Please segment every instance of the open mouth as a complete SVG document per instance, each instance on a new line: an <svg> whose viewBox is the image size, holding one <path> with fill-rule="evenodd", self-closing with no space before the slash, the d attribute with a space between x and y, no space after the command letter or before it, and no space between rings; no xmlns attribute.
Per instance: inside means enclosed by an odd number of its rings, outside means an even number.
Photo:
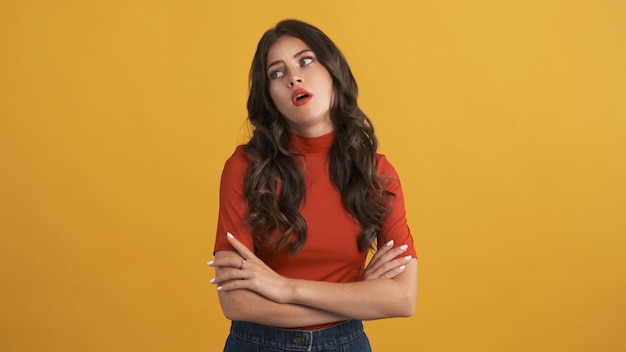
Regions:
<svg viewBox="0 0 626 352"><path fill-rule="evenodd" d="M292 95L292 102L294 105L299 106L303 105L307 103L312 99L313 95L313 94L303 89L299 88L300 89L295 90Z"/></svg>

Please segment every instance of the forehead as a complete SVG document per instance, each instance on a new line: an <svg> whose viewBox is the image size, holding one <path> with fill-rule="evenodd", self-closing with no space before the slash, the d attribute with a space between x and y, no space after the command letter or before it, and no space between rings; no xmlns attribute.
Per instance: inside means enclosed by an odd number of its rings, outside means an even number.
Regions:
<svg viewBox="0 0 626 352"><path fill-rule="evenodd" d="M291 36L285 35L281 37L269 48L267 56L267 62L269 63L280 60L284 61L292 58L298 53L306 49L310 49L308 45L298 38Z"/></svg>

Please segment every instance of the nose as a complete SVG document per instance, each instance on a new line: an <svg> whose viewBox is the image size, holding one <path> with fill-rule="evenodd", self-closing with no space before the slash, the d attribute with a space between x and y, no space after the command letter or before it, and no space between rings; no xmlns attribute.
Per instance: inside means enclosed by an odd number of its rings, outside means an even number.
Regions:
<svg viewBox="0 0 626 352"><path fill-rule="evenodd" d="M296 84L300 84L302 83L302 79L300 76L292 75L289 80L289 87L293 87Z"/></svg>

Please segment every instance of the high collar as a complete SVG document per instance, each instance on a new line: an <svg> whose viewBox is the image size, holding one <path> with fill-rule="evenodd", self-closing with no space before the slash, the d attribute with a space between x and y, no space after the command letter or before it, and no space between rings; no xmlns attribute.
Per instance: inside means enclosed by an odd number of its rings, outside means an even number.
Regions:
<svg viewBox="0 0 626 352"><path fill-rule="evenodd" d="M309 137L303 136L293 132L290 133L290 137L291 151L295 153L308 154L317 154L321 153L326 154L330 149L334 141L336 133L334 129L333 131L323 135L315 137Z"/></svg>

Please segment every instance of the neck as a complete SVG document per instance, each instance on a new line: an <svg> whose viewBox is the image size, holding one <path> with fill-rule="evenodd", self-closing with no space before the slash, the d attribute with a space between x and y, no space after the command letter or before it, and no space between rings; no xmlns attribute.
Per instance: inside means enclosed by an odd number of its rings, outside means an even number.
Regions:
<svg viewBox="0 0 626 352"><path fill-rule="evenodd" d="M335 138L335 132L333 129L332 131L324 135L313 137L301 135L294 131L290 135L290 151L301 154L327 154L332 146Z"/></svg>

